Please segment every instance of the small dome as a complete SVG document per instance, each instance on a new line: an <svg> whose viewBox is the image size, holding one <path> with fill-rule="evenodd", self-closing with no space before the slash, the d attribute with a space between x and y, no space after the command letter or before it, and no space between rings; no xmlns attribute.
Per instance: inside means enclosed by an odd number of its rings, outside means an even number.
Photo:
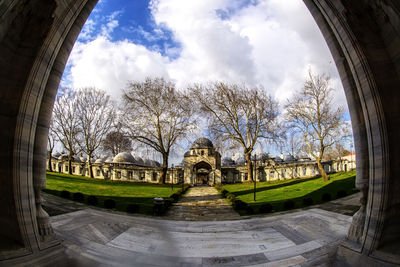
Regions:
<svg viewBox="0 0 400 267"><path fill-rule="evenodd" d="M152 166L152 164L153 164L151 160L147 159L144 159L144 165L147 166Z"/></svg>
<svg viewBox="0 0 400 267"><path fill-rule="evenodd" d="M135 160L133 156L129 153L125 152L121 152L114 157L113 162L114 163L118 163L131 164L135 163Z"/></svg>
<svg viewBox="0 0 400 267"><path fill-rule="evenodd" d="M191 148L193 149L206 148L213 148L213 144L210 139L204 138L199 138L195 140Z"/></svg>
<svg viewBox="0 0 400 267"><path fill-rule="evenodd" d="M68 160L68 155L66 154L62 154L57 158L60 160Z"/></svg>
<svg viewBox="0 0 400 267"><path fill-rule="evenodd" d="M108 163L112 163L113 162L113 158L111 157L109 157L103 162Z"/></svg>
<svg viewBox="0 0 400 267"><path fill-rule="evenodd" d="M104 160L100 158L98 159L93 163L98 164L103 164L104 162Z"/></svg>
<svg viewBox="0 0 400 267"><path fill-rule="evenodd" d="M190 155L190 151L188 151L184 153L184 157L189 157Z"/></svg>
<svg viewBox="0 0 400 267"><path fill-rule="evenodd" d="M53 154L54 159L55 158L59 158L61 155L61 153L59 152L55 152L57 153Z"/></svg>
<svg viewBox="0 0 400 267"><path fill-rule="evenodd" d="M225 166L230 166L235 165L235 162L232 158L226 157L222 159L222 165Z"/></svg>
<svg viewBox="0 0 400 267"><path fill-rule="evenodd" d="M142 158L138 156L136 157L135 158L136 163L140 165L144 165L144 162Z"/></svg>
<svg viewBox="0 0 400 267"><path fill-rule="evenodd" d="M284 154L283 160L286 161L293 161L294 159L294 157L290 154L286 154L285 156Z"/></svg>
<svg viewBox="0 0 400 267"><path fill-rule="evenodd" d="M75 157L74 156L73 161L78 163L82 163L82 161L80 157Z"/></svg>
<svg viewBox="0 0 400 267"><path fill-rule="evenodd" d="M81 162L86 162L86 159L84 157L80 157Z"/></svg>

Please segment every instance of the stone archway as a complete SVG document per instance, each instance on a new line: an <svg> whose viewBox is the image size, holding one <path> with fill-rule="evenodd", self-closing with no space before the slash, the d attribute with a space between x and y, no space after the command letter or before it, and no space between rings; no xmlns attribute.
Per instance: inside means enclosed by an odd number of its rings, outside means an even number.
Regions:
<svg viewBox="0 0 400 267"><path fill-rule="evenodd" d="M195 174L195 180L194 184L197 185L208 185L210 182L210 174L212 170L212 169L211 165L203 161L200 162L194 165L193 170L193 171Z"/></svg>
<svg viewBox="0 0 400 267"><path fill-rule="evenodd" d="M398 248L400 240L400 196L396 193L400 187L400 145L397 140L400 135L400 107L397 102L400 97L400 63L399 59L400 35L400 4L394 0L362 0L304 0L321 30L332 53L344 86L352 121L357 157L357 187L363 191L362 208L354 218L348 240L339 250L340 257L351 263L357 263L375 261L400 263ZM46 139L51 112L59 82L71 49L86 19L98 0L48 0L40 1L18 0L2 0L0 4L0 72L1 97L0 102L0 121L2 128L0 142L2 149L0 153L0 196L3 204L0 208L0 246L5 248L0 257L4 259L36 254L58 243L52 233L47 214L41 208L40 190L45 184Z"/></svg>

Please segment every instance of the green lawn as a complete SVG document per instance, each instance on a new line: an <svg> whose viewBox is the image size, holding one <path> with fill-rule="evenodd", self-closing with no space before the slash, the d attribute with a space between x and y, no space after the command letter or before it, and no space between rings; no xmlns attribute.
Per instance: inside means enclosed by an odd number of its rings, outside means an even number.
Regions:
<svg viewBox="0 0 400 267"><path fill-rule="evenodd" d="M59 196L64 189L72 193L79 192L85 195L85 200L88 196L92 195L97 197L99 201L99 206L103 206L104 199L113 199L116 203L116 209L124 211L129 204L137 204L140 206L139 213L151 214L153 207L153 198L158 197L169 198L174 193L181 189L182 186L174 185L174 190L171 189L171 185L164 185L144 183L138 183L123 181L113 181L98 179L93 179L85 177L72 175L47 172L47 184L44 191Z"/></svg>
<svg viewBox="0 0 400 267"><path fill-rule="evenodd" d="M330 179L329 181L325 182L320 178L310 178L294 179L282 181L264 182L257 182L256 199L256 203L253 198L254 184L252 183L245 183L228 185L224 185L223 188L224 189L235 195L235 197L251 206L257 211L258 207L263 203L269 203L273 205L275 210L283 210L283 202L292 199L295 203L295 207L302 207L304 198L309 198L313 199L313 203L317 204L322 202L322 195L326 193L330 194L332 199L337 198L337 191L345 191L347 195L356 192L355 187L355 171L350 172L342 172L329 175Z"/></svg>

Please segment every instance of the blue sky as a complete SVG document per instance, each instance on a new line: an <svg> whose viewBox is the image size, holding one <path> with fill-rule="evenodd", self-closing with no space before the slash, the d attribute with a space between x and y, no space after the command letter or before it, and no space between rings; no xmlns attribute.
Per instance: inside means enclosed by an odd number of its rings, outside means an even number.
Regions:
<svg viewBox="0 0 400 267"><path fill-rule="evenodd" d="M295 91L300 89L310 68L317 73L328 73L331 77L331 84L335 91L334 105L346 105L342 86L330 52L316 24L302 1L294 0L160 0L147 1L139 0L100 0L87 21L76 43L68 61L61 85L76 88L94 86L109 93L115 101L119 101L122 92L128 81L140 81L149 76L160 76L175 82L177 87L182 89L195 82L206 82L219 80L231 83L245 83L251 86L261 84L282 106ZM200 129L192 138L204 135L204 131ZM178 149L177 154L184 152Z"/></svg>

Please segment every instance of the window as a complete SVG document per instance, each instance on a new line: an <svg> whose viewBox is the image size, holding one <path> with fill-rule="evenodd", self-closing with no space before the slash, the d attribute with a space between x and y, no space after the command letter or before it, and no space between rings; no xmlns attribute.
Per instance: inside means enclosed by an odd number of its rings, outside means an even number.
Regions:
<svg viewBox="0 0 400 267"><path fill-rule="evenodd" d="M142 182L145 178L145 173L144 172L140 172L139 174L139 178Z"/></svg>
<svg viewBox="0 0 400 267"><path fill-rule="evenodd" d="M201 156L204 156L204 150L201 150Z"/></svg>
<svg viewBox="0 0 400 267"><path fill-rule="evenodd" d="M53 164L53 168L55 171L56 167L56 164L54 162Z"/></svg>
<svg viewBox="0 0 400 267"><path fill-rule="evenodd" d="M116 178L119 179L121 178L121 171L117 171L116 174Z"/></svg>
<svg viewBox="0 0 400 267"><path fill-rule="evenodd" d="M281 170L281 174L282 178L285 178L285 170Z"/></svg>
<svg viewBox="0 0 400 267"><path fill-rule="evenodd" d="M98 169L96 169L96 176L100 176L100 170Z"/></svg>
<svg viewBox="0 0 400 267"><path fill-rule="evenodd" d="M152 179L152 181L157 181L157 173L155 172L153 172Z"/></svg>
<svg viewBox="0 0 400 267"><path fill-rule="evenodd" d="M170 173L167 173L166 177L166 181L170 181Z"/></svg>
<svg viewBox="0 0 400 267"><path fill-rule="evenodd" d="M75 166L72 166L72 172L75 173Z"/></svg>
<svg viewBox="0 0 400 267"><path fill-rule="evenodd" d="M244 173L244 180L247 181L248 179L248 174L246 173Z"/></svg>
<svg viewBox="0 0 400 267"><path fill-rule="evenodd" d="M133 175L132 171L128 171L128 179L133 179Z"/></svg>
<svg viewBox="0 0 400 267"><path fill-rule="evenodd" d="M270 171L270 178L274 178L275 171L274 173L274 171Z"/></svg>
<svg viewBox="0 0 400 267"><path fill-rule="evenodd" d="M307 175L306 174L306 169L307 168L303 167L303 176Z"/></svg>
<svg viewBox="0 0 400 267"><path fill-rule="evenodd" d="M68 165L65 165L65 171L68 172Z"/></svg>

